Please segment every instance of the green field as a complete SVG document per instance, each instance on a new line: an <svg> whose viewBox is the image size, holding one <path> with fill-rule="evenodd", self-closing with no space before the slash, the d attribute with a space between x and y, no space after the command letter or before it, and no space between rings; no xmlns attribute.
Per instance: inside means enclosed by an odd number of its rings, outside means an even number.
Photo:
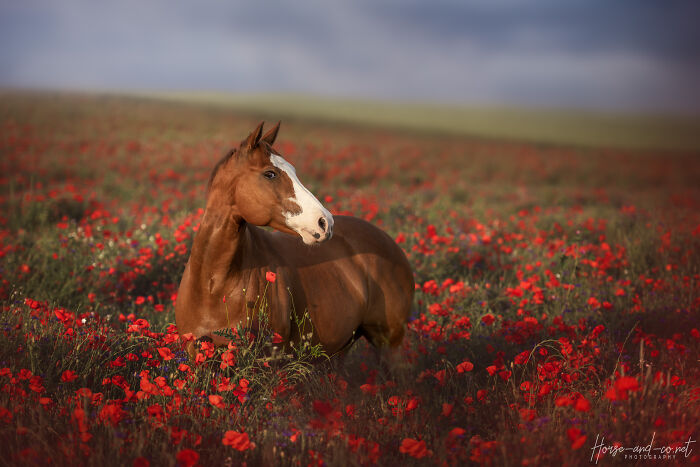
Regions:
<svg viewBox="0 0 700 467"><path fill-rule="evenodd" d="M412 131L429 132L441 132L455 135L573 145L647 149L700 150L700 117L652 115L535 109L497 108L474 108L455 106L387 101L356 100L293 95L246 95L203 93L159 93L146 95L168 100L213 105L263 116L273 119L287 118L310 119L362 125L377 125Z"/></svg>

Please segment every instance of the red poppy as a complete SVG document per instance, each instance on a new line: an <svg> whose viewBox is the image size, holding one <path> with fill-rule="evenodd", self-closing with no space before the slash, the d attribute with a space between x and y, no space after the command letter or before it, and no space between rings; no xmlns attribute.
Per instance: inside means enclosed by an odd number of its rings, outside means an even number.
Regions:
<svg viewBox="0 0 700 467"><path fill-rule="evenodd" d="M576 401L574 405L574 409L577 411L582 412L586 412L590 411L591 407L590 403L584 396L580 395Z"/></svg>
<svg viewBox="0 0 700 467"><path fill-rule="evenodd" d="M250 442L248 434L244 432L242 433L231 430L226 431L222 440L222 444L229 446L239 451L243 451L254 448L255 444Z"/></svg>
<svg viewBox="0 0 700 467"><path fill-rule="evenodd" d="M419 441L411 438L404 438L399 449L400 453L408 454L413 457L419 459L433 455L431 451L427 449L426 444L424 440Z"/></svg>
<svg viewBox="0 0 700 467"><path fill-rule="evenodd" d="M487 325L491 325L495 320L495 317L493 316L494 315L490 313L485 315L481 319L483 323Z"/></svg>
<svg viewBox="0 0 700 467"><path fill-rule="evenodd" d="M166 347L162 347L157 349L161 357L164 361L168 361L174 358L174 355L170 349Z"/></svg>
<svg viewBox="0 0 700 467"><path fill-rule="evenodd" d="M312 403L314 409L321 417L326 417L332 412L333 408L331 404L327 402L323 401L319 401L317 400Z"/></svg>
<svg viewBox="0 0 700 467"><path fill-rule="evenodd" d="M223 400L222 396L216 395L209 395L208 398L210 403L214 406L218 408L223 409L225 408L225 405L223 404Z"/></svg>
<svg viewBox="0 0 700 467"><path fill-rule="evenodd" d="M276 332L273 334L272 343L274 344L278 344L283 342L284 340L282 336Z"/></svg>
<svg viewBox="0 0 700 467"><path fill-rule="evenodd" d="M267 272L266 273L266 280L271 283L274 283L276 280L276 273L269 271Z"/></svg>
<svg viewBox="0 0 700 467"><path fill-rule="evenodd" d="M474 366L471 362L465 360L462 363L458 364L456 368L458 373L468 372L473 370Z"/></svg>
<svg viewBox="0 0 700 467"><path fill-rule="evenodd" d="M360 386L360 389L365 393L370 395L374 395L376 394L378 389L376 385L370 384L364 384Z"/></svg>
<svg viewBox="0 0 700 467"><path fill-rule="evenodd" d="M454 406L454 404L450 403L443 403L442 406L442 415L445 417L449 417L453 410Z"/></svg>
<svg viewBox="0 0 700 467"><path fill-rule="evenodd" d="M222 354L221 355L221 360L220 369L224 369L228 367L233 367L235 364L235 360L234 355L231 351L227 351Z"/></svg>
<svg viewBox="0 0 700 467"><path fill-rule="evenodd" d="M63 372L61 376L61 380L64 382L71 382L77 379L77 375L74 371L70 370L67 370Z"/></svg>
<svg viewBox="0 0 700 467"><path fill-rule="evenodd" d="M197 452L191 449L183 449L177 453L176 458L177 462L180 467L191 467L195 465L198 461L200 456Z"/></svg>
<svg viewBox="0 0 700 467"><path fill-rule="evenodd" d="M587 437L586 435L583 435L580 429L572 427L567 430L567 435L571 443L571 448L574 450L580 449L586 441Z"/></svg>

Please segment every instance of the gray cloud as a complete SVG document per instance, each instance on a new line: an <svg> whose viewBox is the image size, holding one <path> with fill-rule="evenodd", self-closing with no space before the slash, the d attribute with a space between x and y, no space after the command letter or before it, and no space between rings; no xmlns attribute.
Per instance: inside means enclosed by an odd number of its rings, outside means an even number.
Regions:
<svg viewBox="0 0 700 467"><path fill-rule="evenodd" d="M348 96L427 100L479 104L526 105L634 110L638 109L700 112L700 29L694 26L700 7L690 0L677 2L577 0L563 2L551 0L457 1L382 0L349 2L295 1L183 2L166 0L106 2L70 0L58 1L0 2L0 85L103 89L183 89L243 92L296 92Z"/></svg>

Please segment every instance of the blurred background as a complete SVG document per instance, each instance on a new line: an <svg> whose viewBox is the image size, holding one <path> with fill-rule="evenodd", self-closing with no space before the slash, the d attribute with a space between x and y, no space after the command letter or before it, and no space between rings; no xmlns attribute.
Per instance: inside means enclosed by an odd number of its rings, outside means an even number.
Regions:
<svg viewBox="0 0 700 467"><path fill-rule="evenodd" d="M700 3L696 1L512 0L367 0L336 2L308 0L286 1L147 1L30 0L21 2L2 0L0 6L0 88L132 93L205 100L292 112L303 107L306 112L359 119L408 119L407 115L378 115L392 103L429 105L436 116L427 119L445 126L468 127L483 132L494 126L489 117L508 127L508 119L522 123L523 115L514 109L614 113L694 117L700 116ZM446 108L481 108L479 115L444 113Z"/></svg>

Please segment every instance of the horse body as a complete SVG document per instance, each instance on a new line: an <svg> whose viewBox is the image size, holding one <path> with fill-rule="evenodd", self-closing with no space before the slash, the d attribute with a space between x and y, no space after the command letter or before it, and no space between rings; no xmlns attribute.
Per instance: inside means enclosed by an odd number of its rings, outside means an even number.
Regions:
<svg viewBox="0 0 700 467"><path fill-rule="evenodd" d="M321 344L328 353L338 352L359 336L364 336L375 346L399 346L403 337L414 290L414 282L410 266L403 252L389 236L369 223L353 217L331 216L307 190L300 196L303 187L285 161L270 148L278 127L260 140L260 126L241 146L239 155L215 170L204 216L194 240L190 257L183 275L176 304L176 321L180 334L191 333L195 338L210 337L215 343L224 344L226 340L212 332L240 325L253 325L261 300L265 300L268 322L271 329L281 335L284 343L297 342L309 333L312 342ZM270 164L281 170L274 186L265 181ZM308 312L313 326L300 329L295 325L303 312ZM268 231L255 225L270 225L279 231ZM268 281L268 272L276 273L275 281ZM194 354L191 342L187 351Z"/></svg>

